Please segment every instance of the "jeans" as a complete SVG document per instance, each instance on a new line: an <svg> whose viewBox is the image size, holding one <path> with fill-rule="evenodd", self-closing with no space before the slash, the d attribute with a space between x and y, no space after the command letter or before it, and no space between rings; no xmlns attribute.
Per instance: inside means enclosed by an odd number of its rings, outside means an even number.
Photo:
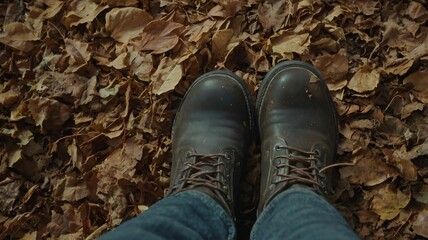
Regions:
<svg viewBox="0 0 428 240"><path fill-rule="evenodd" d="M236 231L233 220L217 202L200 191L185 191L174 195L170 196L152 205L149 209L138 216L124 223L101 237L101 239L214 239L235 239ZM308 189L294 188L285 191L276 196L266 207L254 225L251 234L251 239L341 239L359 239L359 238L336 209L332 206L322 197Z"/></svg>

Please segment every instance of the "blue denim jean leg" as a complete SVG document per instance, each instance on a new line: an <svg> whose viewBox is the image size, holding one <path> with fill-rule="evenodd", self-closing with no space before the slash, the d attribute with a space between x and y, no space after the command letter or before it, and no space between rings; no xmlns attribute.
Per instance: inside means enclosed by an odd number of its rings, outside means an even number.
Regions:
<svg viewBox="0 0 428 240"><path fill-rule="evenodd" d="M136 217L124 223L101 237L102 240L119 239L125 239L129 240L144 239L156 240L165 239L183 240L212 239L234 239L236 236L236 229L233 221L223 208L217 202L207 195L198 191L190 190L173 195L159 201L147 210Z"/></svg>
<svg viewBox="0 0 428 240"><path fill-rule="evenodd" d="M101 239L188 239L211 239L216 240L236 238L236 231L233 220L219 204L209 196L197 191L185 191L168 197L156 203L146 211L102 236ZM264 210L255 224L251 233L251 239L267 239L271 240L282 239L360 239L358 237L337 210L322 197L312 191L301 188L296 188L284 191L273 199Z"/></svg>
<svg viewBox="0 0 428 240"><path fill-rule="evenodd" d="M266 207L253 227L251 234L251 239L268 239L272 240L281 239L296 239L300 240L327 239L331 240L338 239L342 240L351 239L359 239L346 221L336 209L323 197L308 189L302 188L293 188L285 191L276 196Z"/></svg>

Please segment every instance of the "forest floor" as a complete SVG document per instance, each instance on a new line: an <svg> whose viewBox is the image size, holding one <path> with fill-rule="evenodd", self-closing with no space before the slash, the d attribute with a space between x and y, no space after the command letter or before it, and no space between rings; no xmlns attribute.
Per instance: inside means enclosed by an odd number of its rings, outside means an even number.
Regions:
<svg viewBox="0 0 428 240"><path fill-rule="evenodd" d="M135 216L163 197L169 182L171 163L171 123L180 100L192 81L204 72L215 69L229 69L244 79L254 95L267 71L281 60L298 59L313 64L321 73L328 85L340 116L340 140L338 150L338 161L355 164L338 169L337 185L331 199L360 236L365 239L413 239L428 237L428 84L428 14L426 1L364 0L358 1L262 0L76 0L70 1L48 0L5 0L0 6L0 239L83 239L93 239L126 220ZM242 181L237 224L241 239L245 239L254 220L258 200L260 149L254 144L252 154L245 165Z"/></svg>

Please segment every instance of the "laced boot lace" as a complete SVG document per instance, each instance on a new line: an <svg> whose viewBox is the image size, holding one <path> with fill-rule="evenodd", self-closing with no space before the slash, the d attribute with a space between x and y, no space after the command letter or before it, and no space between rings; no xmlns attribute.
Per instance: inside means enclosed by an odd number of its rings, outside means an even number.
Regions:
<svg viewBox="0 0 428 240"><path fill-rule="evenodd" d="M189 154L186 158L196 158L194 162L189 162L185 163L185 167L181 171L181 176L188 176L179 179L178 184L184 186L180 189L177 189L176 193L187 190L194 189L198 187L204 187L208 188L213 191L218 191L223 194L227 195L226 176L224 169L224 162L217 160L220 158L230 159L230 156L227 154Z"/></svg>
<svg viewBox="0 0 428 240"><path fill-rule="evenodd" d="M320 153L318 150L313 151L306 151L299 149L287 146L277 146L276 149L278 151L282 149L290 150L291 154L283 155L279 155L274 158L274 165L278 170L277 176L281 177L280 179L274 182L274 184L277 184L286 182L290 184L294 184L298 183L311 186L312 185L316 189L325 189L324 185L320 179L326 177L322 173L328 169L340 166L346 166L355 165L352 163L339 163L331 164L320 169L313 163L319 161ZM288 171L279 171L283 168L288 168ZM286 162L281 161L281 159L286 159Z"/></svg>

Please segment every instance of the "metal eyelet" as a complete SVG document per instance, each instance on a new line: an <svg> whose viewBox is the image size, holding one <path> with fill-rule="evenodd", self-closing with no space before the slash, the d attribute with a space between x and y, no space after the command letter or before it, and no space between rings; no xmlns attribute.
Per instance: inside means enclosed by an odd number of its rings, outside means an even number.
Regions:
<svg viewBox="0 0 428 240"><path fill-rule="evenodd" d="M231 160L231 155L229 153L225 153L225 157L227 160Z"/></svg>
<svg viewBox="0 0 428 240"><path fill-rule="evenodd" d="M316 150L315 148L314 153L316 157L320 157L321 156L321 152L317 149Z"/></svg>
<svg viewBox="0 0 428 240"><path fill-rule="evenodd" d="M275 151L280 151L280 147L277 145L275 145L274 148Z"/></svg>
<svg viewBox="0 0 428 240"><path fill-rule="evenodd" d="M274 160L274 166L277 167L282 163L281 159L279 158L278 158Z"/></svg>

